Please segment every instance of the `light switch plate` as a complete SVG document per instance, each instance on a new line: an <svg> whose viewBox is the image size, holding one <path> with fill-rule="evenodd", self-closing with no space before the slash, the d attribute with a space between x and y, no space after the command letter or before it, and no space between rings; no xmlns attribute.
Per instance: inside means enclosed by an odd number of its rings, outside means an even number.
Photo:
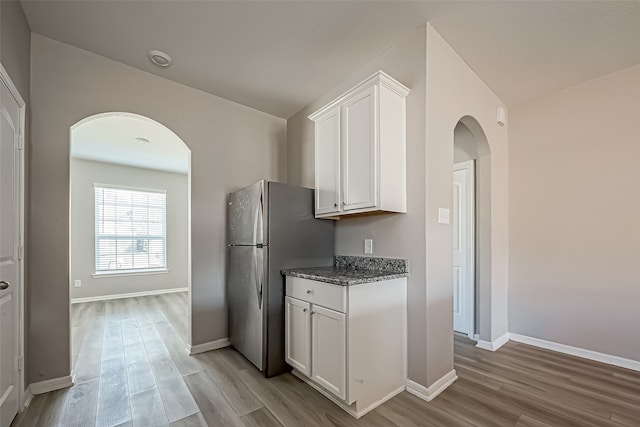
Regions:
<svg viewBox="0 0 640 427"><path fill-rule="evenodd" d="M82 284L81 280L75 280L74 282L74 286L77 288L81 287L82 285Z"/></svg>
<svg viewBox="0 0 640 427"><path fill-rule="evenodd" d="M438 208L438 223L443 224L450 224L450 209L446 208Z"/></svg>
<svg viewBox="0 0 640 427"><path fill-rule="evenodd" d="M364 242L364 253L367 254L371 254L373 253L373 249L372 244L373 246L372 239L365 239Z"/></svg>

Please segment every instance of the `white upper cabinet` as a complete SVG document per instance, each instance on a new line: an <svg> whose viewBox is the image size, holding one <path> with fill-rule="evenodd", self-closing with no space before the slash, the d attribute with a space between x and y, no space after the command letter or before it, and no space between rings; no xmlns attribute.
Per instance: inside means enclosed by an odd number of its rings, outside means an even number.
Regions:
<svg viewBox="0 0 640 427"><path fill-rule="evenodd" d="M378 72L335 100L308 117L315 122L315 165L316 217L338 217L351 214L370 212L406 212L406 112L405 99L409 92L407 88L383 72Z"/></svg>

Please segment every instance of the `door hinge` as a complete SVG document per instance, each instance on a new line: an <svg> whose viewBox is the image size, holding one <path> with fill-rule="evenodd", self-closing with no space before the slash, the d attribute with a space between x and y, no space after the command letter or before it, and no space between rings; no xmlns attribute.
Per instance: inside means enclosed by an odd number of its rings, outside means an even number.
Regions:
<svg viewBox="0 0 640 427"><path fill-rule="evenodd" d="M24 256L24 247L23 245L19 245L18 248L18 254L17 256L18 260L22 260Z"/></svg>
<svg viewBox="0 0 640 427"><path fill-rule="evenodd" d="M18 150L24 150L24 136L21 135L19 138L18 143Z"/></svg>
<svg viewBox="0 0 640 427"><path fill-rule="evenodd" d="M21 371L23 370L24 366L24 357L22 356L18 356L17 360L18 370Z"/></svg>

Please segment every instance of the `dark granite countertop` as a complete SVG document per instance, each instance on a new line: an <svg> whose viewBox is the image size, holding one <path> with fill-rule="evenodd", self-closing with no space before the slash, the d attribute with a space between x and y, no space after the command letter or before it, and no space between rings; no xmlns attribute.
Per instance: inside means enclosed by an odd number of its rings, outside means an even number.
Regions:
<svg viewBox="0 0 640 427"><path fill-rule="evenodd" d="M319 281L342 286L346 286L394 279L408 276L408 260L383 258L344 256L336 256L334 262L334 266L284 269L280 272L284 275Z"/></svg>

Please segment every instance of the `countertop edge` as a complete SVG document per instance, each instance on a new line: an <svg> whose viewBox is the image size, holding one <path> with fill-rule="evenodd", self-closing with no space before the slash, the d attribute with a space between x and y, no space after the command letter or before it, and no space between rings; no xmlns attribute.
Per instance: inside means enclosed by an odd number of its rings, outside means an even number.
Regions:
<svg viewBox="0 0 640 427"><path fill-rule="evenodd" d="M286 269L281 271L281 274L286 276L295 277L327 283L342 286L349 286L395 279L409 277L409 272L389 272L379 271L379 275L371 276L363 278L349 278L331 277L324 275L301 272L294 269ZM371 273L373 270L362 270Z"/></svg>

